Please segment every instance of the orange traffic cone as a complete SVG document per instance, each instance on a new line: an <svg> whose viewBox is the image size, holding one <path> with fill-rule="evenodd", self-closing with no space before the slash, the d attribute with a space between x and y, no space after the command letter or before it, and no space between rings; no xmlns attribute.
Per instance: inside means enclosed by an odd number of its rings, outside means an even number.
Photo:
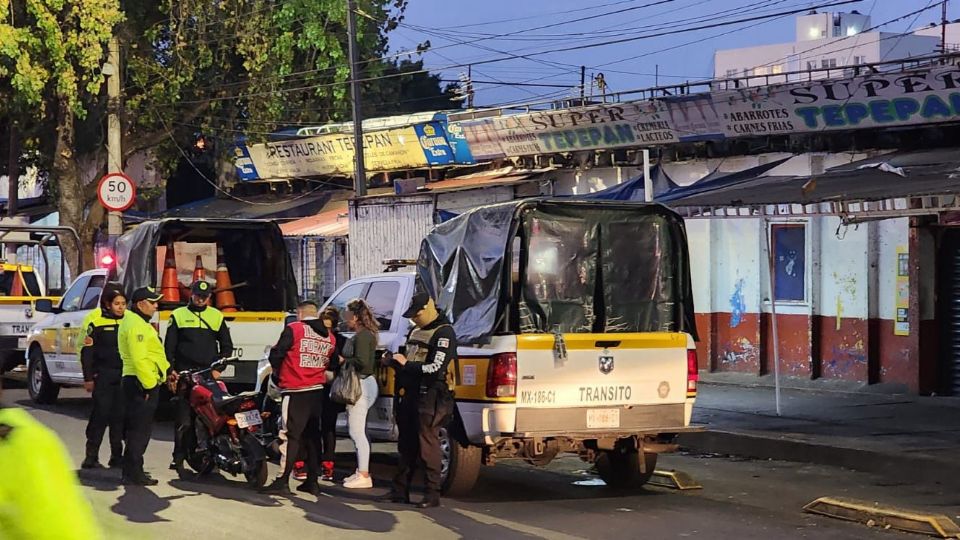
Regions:
<svg viewBox="0 0 960 540"><path fill-rule="evenodd" d="M206 276L201 255L197 255L195 265L195 269L193 273L192 283L195 283L199 281L206 281Z"/></svg>
<svg viewBox="0 0 960 540"><path fill-rule="evenodd" d="M177 275L176 262L173 243L169 242L166 249L165 260L161 283L161 293L163 301L167 303L179 303L181 297Z"/></svg>
<svg viewBox="0 0 960 540"><path fill-rule="evenodd" d="M225 262L223 248L218 245L217 254L216 287L215 301L218 308L223 312L237 312L236 300L234 293L231 289L232 285L228 269Z"/></svg>
<svg viewBox="0 0 960 540"><path fill-rule="evenodd" d="M24 295L23 288L23 279L21 269L19 265L18 265L15 273L14 274L9 296L16 297L20 297Z"/></svg>

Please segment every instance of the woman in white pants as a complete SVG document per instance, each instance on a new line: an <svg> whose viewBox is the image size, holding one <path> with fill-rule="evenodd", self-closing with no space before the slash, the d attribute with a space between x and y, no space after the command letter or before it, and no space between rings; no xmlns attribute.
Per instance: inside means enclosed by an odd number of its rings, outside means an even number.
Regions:
<svg viewBox="0 0 960 540"><path fill-rule="evenodd" d="M348 417L349 434L356 447L358 467L356 473L344 480L344 487L354 489L372 488L373 484L369 472L370 444L366 434L366 422L368 412L375 402L378 395L378 385L375 375L375 356L378 343L378 324L368 304L363 299L355 299L347 303L344 319L348 327L354 334L347 342L343 351L343 362L351 364L361 381L362 394L355 404L346 406Z"/></svg>

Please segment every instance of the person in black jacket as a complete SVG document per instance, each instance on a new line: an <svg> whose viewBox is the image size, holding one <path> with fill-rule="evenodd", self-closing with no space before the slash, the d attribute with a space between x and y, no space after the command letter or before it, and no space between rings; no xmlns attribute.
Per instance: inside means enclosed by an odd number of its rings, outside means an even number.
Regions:
<svg viewBox="0 0 960 540"><path fill-rule="evenodd" d="M457 339L453 327L444 315L438 311L433 300L427 293L419 292L414 295L408 308L402 315L416 324L407 341L407 354L384 355L384 361L395 369L397 390L394 399L394 409L399 433L398 450L400 454L400 466L394 478L392 491L381 499L392 502L410 502L409 491L412 478L417 467L422 465L425 473L426 494L417 508L428 508L440 505L442 455L440 446L439 431L452 419L455 405L452 390L452 381L448 380L449 363L457 358Z"/></svg>
<svg viewBox="0 0 960 540"><path fill-rule="evenodd" d="M188 305L174 310L171 315L164 342L165 349L168 360L173 367L171 382L175 383L176 373L185 370L206 369L215 362L232 354L233 346L229 329L221 312L208 304L212 291L212 286L207 281L198 281L192 285L192 294ZM188 399L182 395L178 401L176 414L173 459L169 467L182 475L186 450L183 446L183 437L193 426L193 413ZM220 372L213 372L214 377L218 377Z"/></svg>
<svg viewBox="0 0 960 540"><path fill-rule="evenodd" d="M81 465L83 469L100 468L99 450L108 425L111 454L108 464L111 468L122 466L124 427L123 393L121 387L122 367L117 338L119 325L125 314L127 301L119 285L111 283L106 286L101 296L100 308L92 310L84 320L82 328L83 336L80 342L80 359L84 380L84 387L88 393L92 393L94 405L86 429L86 455Z"/></svg>

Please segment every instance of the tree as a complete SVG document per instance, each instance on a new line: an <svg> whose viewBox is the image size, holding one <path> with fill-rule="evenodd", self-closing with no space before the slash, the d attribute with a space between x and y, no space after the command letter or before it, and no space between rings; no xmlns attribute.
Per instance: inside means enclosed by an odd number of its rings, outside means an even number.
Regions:
<svg viewBox="0 0 960 540"><path fill-rule="evenodd" d="M364 88L363 117L385 116L430 111L439 111L459 108L451 100L455 94L453 84L441 89L441 76L423 71L423 61L405 59L401 61L384 61L379 72L388 77L367 83Z"/></svg>
<svg viewBox="0 0 960 540"><path fill-rule="evenodd" d="M0 24L0 81L8 85L9 95L4 96L4 117L9 118L10 142L9 153L17 157L21 144L22 124L40 131L55 129L51 167L57 182L57 198L62 222L76 227L82 238L92 243L93 229L76 226L85 223L83 202L85 189L78 170L75 133L76 121L87 117L87 105L99 95L103 79L100 67L111 29L122 19L117 0L29 0L22 2L2 0L0 4L4 22ZM77 258L83 247L79 245L66 250L73 269L80 267ZM9 158L8 171L19 177L15 158Z"/></svg>
<svg viewBox="0 0 960 540"><path fill-rule="evenodd" d="M198 132L219 134L222 143L213 151L227 153L231 135L259 138L288 123L320 123L345 119L349 106L345 0L125 0L122 14L117 0L0 0L0 113L26 126L51 150L50 188L63 224L76 228L81 237L81 246L68 251L68 261L74 273L93 264L93 241L103 222L103 211L96 202L94 180L106 172L104 121L108 101L103 94L101 68L112 32L120 36L124 106L122 113L124 159L138 152L152 152L162 173L172 170ZM379 58L387 48L387 34L402 18L407 0L361 0L358 7L367 15L358 35L362 58ZM364 77L377 77L387 66L379 62L367 62Z"/></svg>

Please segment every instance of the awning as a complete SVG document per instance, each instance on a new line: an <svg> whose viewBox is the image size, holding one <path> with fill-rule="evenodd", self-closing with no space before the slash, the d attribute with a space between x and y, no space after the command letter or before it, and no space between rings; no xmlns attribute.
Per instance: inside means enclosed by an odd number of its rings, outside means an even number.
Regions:
<svg viewBox="0 0 960 540"><path fill-rule="evenodd" d="M326 237L347 236L349 227L349 216L346 201L342 201L342 208L324 211L316 215L281 224L281 229L284 236L322 236Z"/></svg>
<svg viewBox="0 0 960 540"><path fill-rule="evenodd" d="M185 218L192 217L250 219L285 219L298 218L314 214L322 209L336 191L324 188L298 195L255 195L226 198L209 198L168 209L159 216Z"/></svg>
<svg viewBox="0 0 960 540"><path fill-rule="evenodd" d="M729 185L723 185L711 190L695 192L671 200L669 205L675 207L735 207L786 204L809 204L833 202L860 202L954 194L960 191L960 147L926 150L896 152L828 169L824 174L808 176L758 176Z"/></svg>
<svg viewBox="0 0 960 540"><path fill-rule="evenodd" d="M543 173L553 169L519 170L512 167L501 169L465 175L434 182L428 182L422 189L406 195L418 195L428 193L443 193L490 187L512 186L541 180Z"/></svg>
<svg viewBox="0 0 960 540"><path fill-rule="evenodd" d="M349 223L348 200L353 194L353 190L335 192L330 199L316 214L280 224L284 236L312 236L335 237L348 235ZM372 195L381 195L394 192L392 188L374 188L367 191Z"/></svg>

